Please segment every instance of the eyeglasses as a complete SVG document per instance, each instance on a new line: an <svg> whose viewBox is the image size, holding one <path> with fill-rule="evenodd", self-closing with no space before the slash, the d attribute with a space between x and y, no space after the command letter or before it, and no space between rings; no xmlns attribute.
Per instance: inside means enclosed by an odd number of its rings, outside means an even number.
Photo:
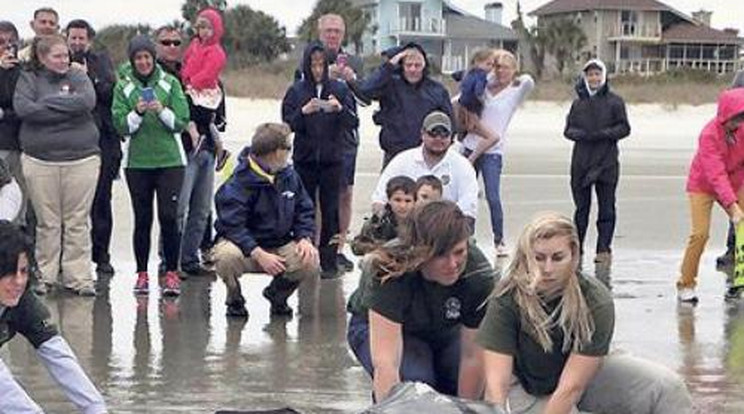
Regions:
<svg viewBox="0 0 744 414"><path fill-rule="evenodd" d="M160 44L167 47L170 46L177 47L181 46L182 42L181 40L162 40L158 42L160 43Z"/></svg>
<svg viewBox="0 0 744 414"><path fill-rule="evenodd" d="M442 127L436 127L430 131L427 131L427 134L432 137L436 138L445 139L449 138L451 135L450 131Z"/></svg>

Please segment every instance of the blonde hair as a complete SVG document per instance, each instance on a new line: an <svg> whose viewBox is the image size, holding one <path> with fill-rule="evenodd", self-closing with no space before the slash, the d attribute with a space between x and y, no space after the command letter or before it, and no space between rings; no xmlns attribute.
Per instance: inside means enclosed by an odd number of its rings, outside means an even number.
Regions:
<svg viewBox="0 0 744 414"><path fill-rule="evenodd" d="M482 62L489 60L493 60L496 55L494 49L478 49L472 54L470 61L470 66L472 67Z"/></svg>
<svg viewBox="0 0 744 414"><path fill-rule="evenodd" d="M545 352L552 352L554 345L550 332L555 328L560 328L563 333L562 352L577 351L581 346L590 342L595 329L594 321L580 287L577 274L580 257L577 231L571 220L563 215L553 212L537 214L524 229L520 236L515 256L508 269L505 276L496 287L494 296L512 295L518 307L521 321L535 341L539 343ZM555 237L568 237L572 254L572 272L561 292L559 302L555 309L549 313L545 310L544 301L534 289L535 278L539 276L539 270L534 255L534 246L537 241L551 239Z"/></svg>
<svg viewBox="0 0 744 414"><path fill-rule="evenodd" d="M508 51L503 49L498 49L493 52L495 61L498 64L504 63L508 63L512 68L516 70L518 65L517 59L516 59L515 55Z"/></svg>

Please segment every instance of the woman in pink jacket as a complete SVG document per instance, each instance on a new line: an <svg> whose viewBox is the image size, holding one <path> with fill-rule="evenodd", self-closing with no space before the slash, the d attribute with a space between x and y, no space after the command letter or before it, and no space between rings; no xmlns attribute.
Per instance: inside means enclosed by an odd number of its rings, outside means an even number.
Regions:
<svg viewBox="0 0 744 414"><path fill-rule="evenodd" d="M677 282L678 298L681 302L697 303L698 299L695 291L699 262L709 235L711 210L715 200L723 207L735 224L744 218L744 190L741 185L744 181L744 127L740 127L744 120L744 88L724 91L719 98L717 116L705 126L700 136L698 148L691 165L686 188L690 201L692 228L683 259L680 278Z"/></svg>

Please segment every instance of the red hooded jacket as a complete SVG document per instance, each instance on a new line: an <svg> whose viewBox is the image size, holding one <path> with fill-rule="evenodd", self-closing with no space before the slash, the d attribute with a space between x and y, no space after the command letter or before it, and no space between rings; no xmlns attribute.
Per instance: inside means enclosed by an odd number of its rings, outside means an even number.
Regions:
<svg viewBox="0 0 744 414"><path fill-rule="evenodd" d="M186 87L191 87L197 90L214 89L218 88L219 77L227 62L227 56L220 43L224 32L224 28L221 15L216 9L206 8L198 13L197 17L203 17L210 21L213 28L213 36L203 42L197 35L193 38L184 55L181 73L181 79Z"/></svg>
<svg viewBox="0 0 744 414"><path fill-rule="evenodd" d="M706 125L700 135L698 148L690 168L687 183L687 191L694 193L706 193L714 196L724 208L728 208L737 201L737 193L744 181L744 124L735 132L733 141L728 142L724 128L725 122L737 115L744 112L744 88L738 88L722 92L719 97L718 104L717 116Z"/></svg>

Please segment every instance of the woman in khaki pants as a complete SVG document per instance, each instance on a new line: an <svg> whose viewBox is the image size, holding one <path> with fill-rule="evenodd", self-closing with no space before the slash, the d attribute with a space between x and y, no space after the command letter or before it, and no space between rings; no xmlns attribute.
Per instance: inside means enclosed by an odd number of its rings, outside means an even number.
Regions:
<svg viewBox="0 0 744 414"><path fill-rule="evenodd" d="M23 154L21 160L30 199L37 217L37 237L36 254L41 276L37 293L42 294L55 283L61 272L63 287L83 296L93 296L95 292L90 262L91 250L90 228L88 220L98 176L100 162L98 142L99 134L91 113L95 103L95 90L84 69L69 63L69 52L64 38L56 35L36 38L33 43L31 68L21 73L14 96L14 108L22 122L19 138Z"/></svg>

